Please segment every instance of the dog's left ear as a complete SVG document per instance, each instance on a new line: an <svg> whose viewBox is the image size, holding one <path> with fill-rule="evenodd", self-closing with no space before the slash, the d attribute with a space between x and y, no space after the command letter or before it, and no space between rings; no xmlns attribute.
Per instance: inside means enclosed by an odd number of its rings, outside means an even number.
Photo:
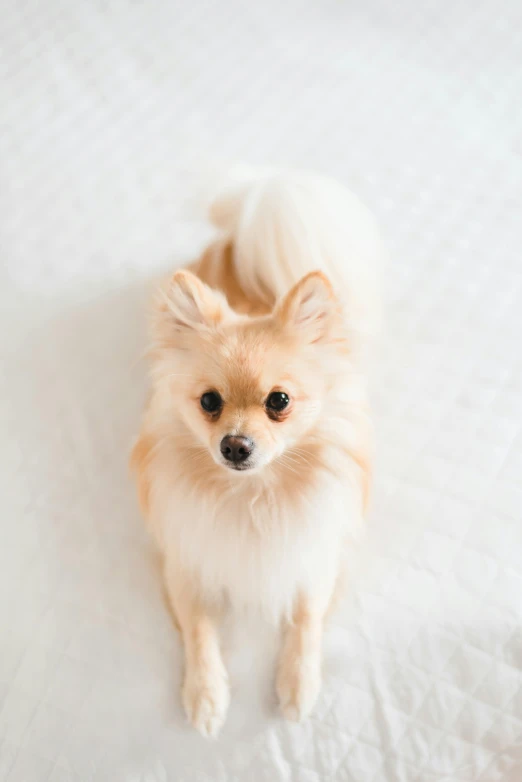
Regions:
<svg viewBox="0 0 522 782"><path fill-rule="evenodd" d="M221 294L213 290L192 273L184 270L175 273L168 286L163 292L163 309L167 312L172 324L178 331L189 330L205 330L216 326L231 312L225 297Z"/></svg>
<svg viewBox="0 0 522 782"><path fill-rule="evenodd" d="M332 285L326 276L320 271L314 271L302 278L276 306L274 313L275 318L284 326L289 327L302 334L303 338L312 343L320 342L328 338L332 331L334 324L338 321L339 311L339 303L333 291Z"/></svg>

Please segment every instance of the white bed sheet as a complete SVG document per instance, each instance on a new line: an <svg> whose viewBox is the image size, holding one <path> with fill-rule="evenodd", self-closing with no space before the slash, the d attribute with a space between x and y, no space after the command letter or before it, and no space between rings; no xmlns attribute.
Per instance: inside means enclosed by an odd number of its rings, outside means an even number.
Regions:
<svg viewBox="0 0 522 782"><path fill-rule="evenodd" d="M1 315L0 380L0 780L11 782L88 782L151 778L172 782L325 782L516 782L522 778L522 218L522 8L518 0L321 2L251 3L26 0L2 4L0 165ZM286 724L278 715L272 688L274 639L268 629L229 622L222 636L234 694L230 714L219 741L206 742L185 725L178 694L182 661L180 645L163 602L154 554L140 521L125 461L144 395L144 304L152 276L192 253L204 235L186 207L185 175L211 158L267 163L284 162L324 170L350 183L380 217L392 259L387 288L388 311L382 356L374 393L379 444L373 509L348 598L325 635L324 691L313 718L301 725Z"/></svg>

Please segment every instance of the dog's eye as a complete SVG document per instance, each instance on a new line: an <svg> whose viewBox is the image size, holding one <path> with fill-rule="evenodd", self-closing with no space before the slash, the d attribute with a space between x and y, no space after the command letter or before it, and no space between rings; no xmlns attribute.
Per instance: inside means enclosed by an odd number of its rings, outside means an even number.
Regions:
<svg viewBox="0 0 522 782"><path fill-rule="evenodd" d="M223 400L217 392L213 391L208 391L201 396L200 403L203 410L209 413L214 413L218 412L221 408L223 404Z"/></svg>
<svg viewBox="0 0 522 782"><path fill-rule="evenodd" d="M277 413L283 411L288 405L290 401L289 397L285 392L272 392L268 397L266 401L266 406L268 410L272 411Z"/></svg>

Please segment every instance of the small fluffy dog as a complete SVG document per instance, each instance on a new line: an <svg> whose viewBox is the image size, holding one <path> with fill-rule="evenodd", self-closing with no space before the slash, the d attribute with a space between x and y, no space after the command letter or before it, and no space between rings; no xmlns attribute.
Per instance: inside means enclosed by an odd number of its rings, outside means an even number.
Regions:
<svg viewBox="0 0 522 782"><path fill-rule="evenodd" d="M223 723L229 703L229 684L220 652L217 623L223 606L255 607L284 624L284 639L277 674L277 691L283 716L297 721L310 714L320 690L322 629L343 569L343 553L361 525L370 483L371 425L365 387L364 356L377 321L376 262L380 247L373 222L361 204L339 184L315 175L291 172L245 173L235 175L210 206L210 218L222 232L190 269L177 271L161 288L155 300L151 328L151 394L131 460L137 477L140 504L163 555L166 589L184 641L186 664L182 698L190 722L204 735L215 736Z"/></svg>

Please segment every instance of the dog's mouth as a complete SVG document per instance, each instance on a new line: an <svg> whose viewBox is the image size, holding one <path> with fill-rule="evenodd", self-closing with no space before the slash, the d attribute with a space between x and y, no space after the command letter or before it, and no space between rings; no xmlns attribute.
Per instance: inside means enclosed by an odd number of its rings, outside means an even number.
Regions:
<svg viewBox="0 0 522 782"><path fill-rule="evenodd" d="M266 464L268 460L264 459L261 454L256 454L256 456L240 461L232 461L216 456L214 458L218 465L229 472L236 473L240 473L244 475L251 475L259 472Z"/></svg>
<svg viewBox="0 0 522 782"><path fill-rule="evenodd" d="M227 469L236 472L246 472L251 471L255 469L257 465L253 463L245 462L234 463L224 460L220 460L220 464Z"/></svg>

